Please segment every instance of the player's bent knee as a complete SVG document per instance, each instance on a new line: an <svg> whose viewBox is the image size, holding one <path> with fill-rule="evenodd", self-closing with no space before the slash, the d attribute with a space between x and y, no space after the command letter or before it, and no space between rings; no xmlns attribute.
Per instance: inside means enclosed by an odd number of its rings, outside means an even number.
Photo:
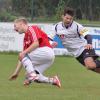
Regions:
<svg viewBox="0 0 100 100"><path fill-rule="evenodd" d="M90 70L94 70L96 68L93 66L88 66L87 69Z"/></svg>
<svg viewBox="0 0 100 100"><path fill-rule="evenodd" d="M52 62L54 61L55 57L55 55L50 55L47 59Z"/></svg>
<svg viewBox="0 0 100 100"><path fill-rule="evenodd" d="M96 67L95 63L89 63L85 65L87 68L91 70L91 69L95 69Z"/></svg>
<svg viewBox="0 0 100 100"><path fill-rule="evenodd" d="M86 67L89 69L95 69L96 68L96 64L93 59L94 58L88 57L90 58L86 58L84 62Z"/></svg>

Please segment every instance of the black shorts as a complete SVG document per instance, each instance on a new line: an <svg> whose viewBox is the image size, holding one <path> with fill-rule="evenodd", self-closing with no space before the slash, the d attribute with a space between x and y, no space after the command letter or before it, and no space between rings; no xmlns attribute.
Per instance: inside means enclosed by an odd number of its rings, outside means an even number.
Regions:
<svg viewBox="0 0 100 100"><path fill-rule="evenodd" d="M90 50L86 49L85 49L80 56L76 58L82 65L86 65L85 64L84 62L85 58L90 57L92 57L94 60L98 58L100 56L97 56L94 49L88 49Z"/></svg>

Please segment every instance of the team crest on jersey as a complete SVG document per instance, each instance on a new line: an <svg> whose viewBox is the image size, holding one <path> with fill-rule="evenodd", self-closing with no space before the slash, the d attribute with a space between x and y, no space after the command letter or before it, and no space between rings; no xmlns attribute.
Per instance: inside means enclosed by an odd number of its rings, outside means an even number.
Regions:
<svg viewBox="0 0 100 100"><path fill-rule="evenodd" d="M63 39L64 39L64 34L59 35L60 38Z"/></svg>

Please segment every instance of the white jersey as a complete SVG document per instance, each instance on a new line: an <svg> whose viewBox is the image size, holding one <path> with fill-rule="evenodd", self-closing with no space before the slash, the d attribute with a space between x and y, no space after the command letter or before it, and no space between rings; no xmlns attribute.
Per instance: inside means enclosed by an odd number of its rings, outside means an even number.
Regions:
<svg viewBox="0 0 100 100"><path fill-rule="evenodd" d="M64 22L60 22L56 24L54 28L55 32L56 33L54 34L59 36L61 40L63 45L68 51L70 53L75 57L77 57L83 52L85 48L84 48L87 43L87 41L88 40L84 39L84 37L88 32L83 26L74 21L73 21L71 25L70 26L66 28L63 23Z"/></svg>

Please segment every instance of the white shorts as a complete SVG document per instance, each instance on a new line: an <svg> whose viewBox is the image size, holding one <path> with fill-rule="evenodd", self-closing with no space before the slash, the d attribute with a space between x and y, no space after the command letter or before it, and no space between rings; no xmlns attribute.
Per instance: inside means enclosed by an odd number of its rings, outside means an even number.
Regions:
<svg viewBox="0 0 100 100"><path fill-rule="evenodd" d="M53 62L55 57L53 49L49 47L40 47L30 53L28 55L32 62L34 64L38 65L43 64L49 62Z"/></svg>

